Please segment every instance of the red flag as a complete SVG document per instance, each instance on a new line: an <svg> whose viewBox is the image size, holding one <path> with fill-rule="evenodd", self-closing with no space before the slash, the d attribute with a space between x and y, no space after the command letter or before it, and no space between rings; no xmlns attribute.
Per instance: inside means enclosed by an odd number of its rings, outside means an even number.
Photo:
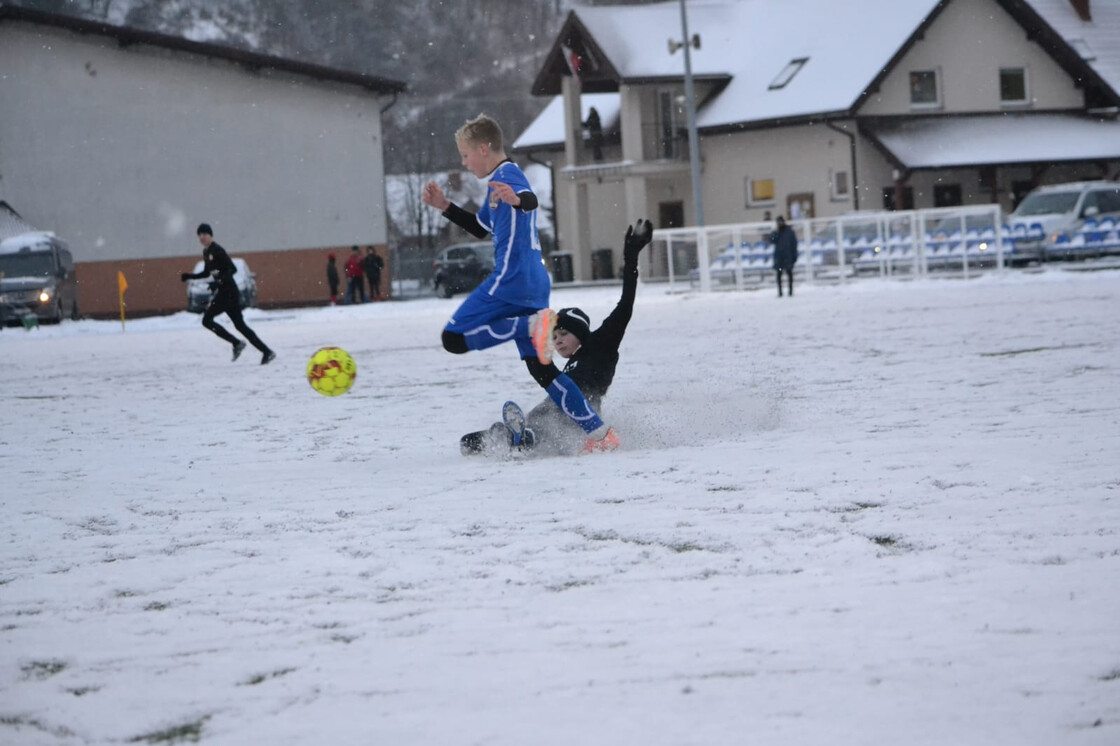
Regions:
<svg viewBox="0 0 1120 746"><path fill-rule="evenodd" d="M580 82L579 74L581 66L581 57L570 48L562 43L562 50L565 60L572 75L576 82Z"/></svg>

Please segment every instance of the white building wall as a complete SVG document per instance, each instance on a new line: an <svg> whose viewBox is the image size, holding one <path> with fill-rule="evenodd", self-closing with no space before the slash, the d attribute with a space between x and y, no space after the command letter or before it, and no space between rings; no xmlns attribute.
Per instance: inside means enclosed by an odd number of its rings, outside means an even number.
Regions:
<svg viewBox="0 0 1120 746"><path fill-rule="evenodd" d="M709 225L761 221L787 212L787 200L790 194L810 193L814 195L815 214L819 217L839 214L853 209L851 197L833 200L830 184L831 172L842 170L851 171L850 141L847 137L822 125L806 125L702 137L705 223ZM754 179L774 179L775 199L768 203L748 204L747 182Z"/></svg>
<svg viewBox="0 0 1120 746"><path fill-rule="evenodd" d="M79 262L198 254L194 230L199 221L213 224L218 241L243 253L293 248L382 243L387 239L379 96L361 88L264 70L253 73L231 62L142 45L120 47L116 40L23 23L0 24L0 195L32 223L67 237Z"/></svg>
<svg viewBox="0 0 1120 746"><path fill-rule="evenodd" d="M911 71L934 69L938 71L942 106L929 112L970 113L1000 111L999 71L1001 67L1025 67L1027 76L1030 104L1005 105L1005 111L1078 109L1084 105L1083 95L1070 78L1037 43L1029 41L1023 28L993 0L953 0L937 18L922 38L907 53L860 110L863 116L909 114L915 112L910 103L909 76Z"/></svg>

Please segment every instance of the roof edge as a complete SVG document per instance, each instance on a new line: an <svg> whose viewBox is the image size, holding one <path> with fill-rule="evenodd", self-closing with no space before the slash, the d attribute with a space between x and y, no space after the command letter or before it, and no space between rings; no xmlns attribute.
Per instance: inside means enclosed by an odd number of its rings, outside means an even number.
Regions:
<svg viewBox="0 0 1120 746"><path fill-rule="evenodd" d="M302 75L316 79L358 86L379 94L393 94L405 92L407 86L404 82L361 73L213 44L193 41L175 36L10 5L0 4L0 24L13 21L42 25L71 31L76 33L108 37L116 40L120 45L141 44L226 60L253 71L264 68Z"/></svg>

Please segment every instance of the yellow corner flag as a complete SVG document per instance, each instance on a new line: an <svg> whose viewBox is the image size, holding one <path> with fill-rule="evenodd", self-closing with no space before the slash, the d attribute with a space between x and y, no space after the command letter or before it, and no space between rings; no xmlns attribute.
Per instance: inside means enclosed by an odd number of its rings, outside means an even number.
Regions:
<svg viewBox="0 0 1120 746"><path fill-rule="evenodd" d="M122 324L122 331L124 331L125 325L125 307L124 294L128 287L126 279L123 271L118 271L118 284L121 320Z"/></svg>

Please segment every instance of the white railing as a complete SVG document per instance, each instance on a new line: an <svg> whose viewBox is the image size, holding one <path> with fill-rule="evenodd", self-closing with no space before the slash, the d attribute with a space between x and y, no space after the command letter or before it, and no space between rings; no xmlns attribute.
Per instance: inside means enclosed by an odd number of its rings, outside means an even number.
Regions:
<svg viewBox="0 0 1120 746"><path fill-rule="evenodd" d="M924 276L934 272L953 272L967 276L987 266L1002 270L1013 261L1035 260L1040 258L1016 253L1014 241L997 204L907 211L852 213L844 216L789 221L798 238L799 257L795 272L804 281L846 281L863 276ZM657 230L643 269L643 278L687 285L703 292L719 289L746 289L764 282L773 282L773 245L768 241L775 224L768 222Z"/></svg>

